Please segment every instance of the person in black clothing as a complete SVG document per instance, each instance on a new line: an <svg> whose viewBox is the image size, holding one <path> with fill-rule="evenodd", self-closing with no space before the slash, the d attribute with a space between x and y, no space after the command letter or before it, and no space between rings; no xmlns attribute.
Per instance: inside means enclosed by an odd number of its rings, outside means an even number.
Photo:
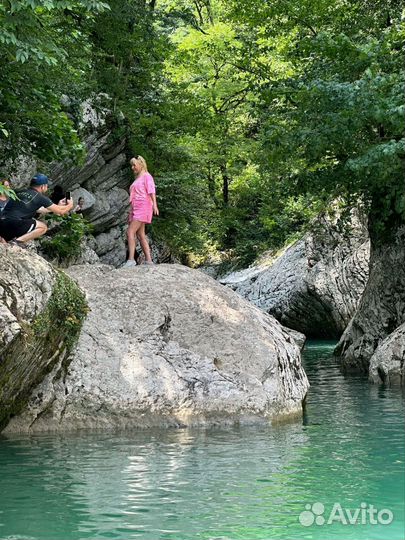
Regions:
<svg viewBox="0 0 405 540"><path fill-rule="evenodd" d="M58 185L55 185L50 196L51 201L56 204L59 204L61 200L65 198L65 193L62 186Z"/></svg>
<svg viewBox="0 0 405 540"><path fill-rule="evenodd" d="M7 194L1 190L0 191L0 220L3 211L9 200L9 198ZM11 182L7 179L5 179L0 181L0 186L2 186L6 188L11 189ZM0 243L2 244L7 242L0 236Z"/></svg>
<svg viewBox="0 0 405 540"><path fill-rule="evenodd" d="M0 214L3 211L9 199L9 197L5 194L0 193ZM10 180L6 179L2 180L1 179L0 184L4 187L10 189L11 189L11 184Z"/></svg>
<svg viewBox="0 0 405 540"><path fill-rule="evenodd" d="M64 204L55 204L45 194L48 189L48 184L49 180L47 176L42 174L37 174L31 180L30 187L21 189L16 191L17 199L9 199L9 200L1 215L0 224L0 236L4 238L7 242L14 241L23 243L41 236L47 231L47 225L43 222L33 218L37 213L46 213L50 212L60 215L65 215L72 209L73 205L72 198Z"/></svg>
<svg viewBox="0 0 405 540"><path fill-rule="evenodd" d="M84 214L82 214L85 202L84 197L79 197L78 202L76 206L73 211L73 213L82 215Z"/></svg>

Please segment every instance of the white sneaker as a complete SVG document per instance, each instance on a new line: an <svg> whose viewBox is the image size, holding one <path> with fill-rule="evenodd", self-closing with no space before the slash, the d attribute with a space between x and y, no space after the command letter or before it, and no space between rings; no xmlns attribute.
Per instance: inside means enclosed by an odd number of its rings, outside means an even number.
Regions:
<svg viewBox="0 0 405 540"><path fill-rule="evenodd" d="M122 267L124 268L133 267L137 265L137 264L135 260L127 260L123 266Z"/></svg>

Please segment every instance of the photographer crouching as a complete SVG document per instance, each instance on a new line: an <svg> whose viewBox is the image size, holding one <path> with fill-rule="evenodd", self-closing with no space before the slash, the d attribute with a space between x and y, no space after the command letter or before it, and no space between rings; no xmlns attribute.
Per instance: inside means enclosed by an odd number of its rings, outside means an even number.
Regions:
<svg viewBox="0 0 405 540"><path fill-rule="evenodd" d="M38 238L46 233L48 227L45 223L34 218L37 213L44 214L50 212L62 216L68 213L73 207L73 200L69 197L61 200L56 204L44 194L48 191L49 178L43 174L37 174L31 179L30 186L16 191L17 198L8 200L1 214L0 225L0 236L9 243L23 247L26 242Z"/></svg>

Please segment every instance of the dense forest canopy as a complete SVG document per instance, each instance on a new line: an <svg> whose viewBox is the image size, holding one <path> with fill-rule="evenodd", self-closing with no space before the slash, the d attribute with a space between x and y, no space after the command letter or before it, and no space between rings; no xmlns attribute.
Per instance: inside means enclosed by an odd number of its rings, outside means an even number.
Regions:
<svg viewBox="0 0 405 540"><path fill-rule="evenodd" d="M10 160L24 154L35 155L39 160L83 159L83 134L80 130L78 106L88 96L104 95L115 119L112 124L116 136L128 136L130 152L145 155L158 182L162 217L154 224L154 233L165 239L178 253L197 258L224 250L246 264L265 248L278 248L303 230L311 218L337 198L348 207L361 202L370 214L370 226L377 236L405 219L404 154L404 12L399 0L300 0L247 0L132 0L90 1L26 0L21 2L0 0L0 143L2 150L1 173L7 175Z"/></svg>

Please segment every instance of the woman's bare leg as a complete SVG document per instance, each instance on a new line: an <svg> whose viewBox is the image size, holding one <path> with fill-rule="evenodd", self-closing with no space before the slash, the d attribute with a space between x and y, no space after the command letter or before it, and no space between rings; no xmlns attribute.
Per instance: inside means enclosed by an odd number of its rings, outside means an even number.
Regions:
<svg viewBox="0 0 405 540"><path fill-rule="evenodd" d="M136 242L137 232L142 224L141 222L134 220L129 224L127 232L128 247L129 257L128 255L128 260L135 260L135 256Z"/></svg>
<svg viewBox="0 0 405 540"><path fill-rule="evenodd" d="M152 262L152 261L149 244L146 236L145 227L145 223L142 223L137 233L141 246L145 256L145 261L148 262Z"/></svg>

